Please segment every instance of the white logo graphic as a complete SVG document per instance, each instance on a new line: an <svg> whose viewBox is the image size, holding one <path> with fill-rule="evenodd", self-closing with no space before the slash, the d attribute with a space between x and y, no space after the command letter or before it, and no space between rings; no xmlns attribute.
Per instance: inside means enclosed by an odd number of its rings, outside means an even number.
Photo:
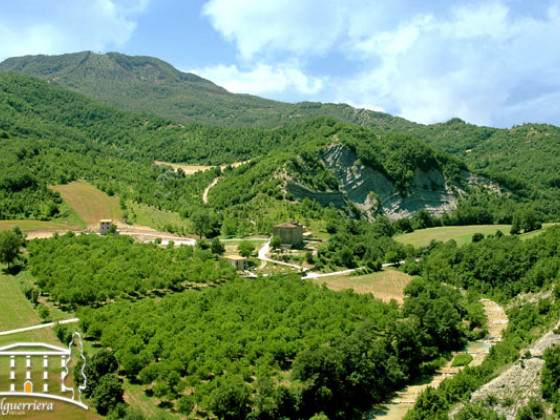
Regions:
<svg viewBox="0 0 560 420"><path fill-rule="evenodd" d="M86 410L89 408L80 400L88 382L84 372L86 360L83 353L83 343L79 332L74 332L67 349L44 343L17 343L0 347L0 358L9 356L10 370L9 390L0 389L0 397L26 396L54 399L74 404ZM65 381L69 375L69 365L72 355L71 347L74 342L74 336L78 337L80 356L83 362L80 372L84 382L79 386L76 394L74 387L65 385ZM52 375L53 369L48 369L54 360L60 360L60 375ZM0 376L7 374L0 371Z"/></svg>

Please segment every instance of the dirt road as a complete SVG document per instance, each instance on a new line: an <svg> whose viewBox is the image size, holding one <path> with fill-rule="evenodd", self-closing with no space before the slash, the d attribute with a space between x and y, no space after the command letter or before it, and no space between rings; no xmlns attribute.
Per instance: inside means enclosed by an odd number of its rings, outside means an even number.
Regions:
<svg viewBox="0 0 560 420"><path fill-rule="evenodd" d="M431 378L425 378L416 384L410 385L402 390L397 392L396 396L388 403L376 408L371 414L369 418L374 419L397 420L403 419L406 414L414 405L419 395L429 386L437 388L442 381L452 377L462 369L458 367L451 368L453 358ZM465 352L471 355L473 359L469 366L476 366L481 364L485 356L490 352L490 347L501 340L503 331L507 327L508 319L503 307L488 299L481 299L481 302L484 306L485 312L488 318L488 324L489 334L487 339L479 340L468 344Z"/></svg>

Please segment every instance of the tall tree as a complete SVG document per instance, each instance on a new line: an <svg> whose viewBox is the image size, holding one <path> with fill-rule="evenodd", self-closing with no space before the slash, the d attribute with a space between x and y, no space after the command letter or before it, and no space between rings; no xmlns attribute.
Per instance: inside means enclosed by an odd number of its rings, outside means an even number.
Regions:
<svg viewBox="0 0 560 420"><path fill-rule="evenodd" d="M11 231L0 231L0 262L5 263L9 266L19 255L19 249L22 244L21 237L15 233Z"/></svg>

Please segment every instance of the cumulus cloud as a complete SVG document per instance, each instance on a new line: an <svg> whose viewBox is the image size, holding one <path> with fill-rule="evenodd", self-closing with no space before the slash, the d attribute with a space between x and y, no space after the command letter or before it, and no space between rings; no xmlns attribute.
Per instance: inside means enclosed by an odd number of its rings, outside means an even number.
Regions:
<svg viewBox="0 0 560 420"><path fill-rule="evenodd" d="M3 5L3 13L0 19L0 60L13 56L19 56L29 54L57 54L83 50L103 51L109 48L117 48L125 44L130 38L135 28L134 18L147 7L148 0L97 0L76 2L72 0L47 1L43 0L27 0L23 2L13 2Z"/></svg>
<svg viewBox="0 0 560 420"><path fill-rule="evenodd" d="M380 108L416 121L427 123L441 121L457 116L474 123L504 126L524 122L519 120L526 113L524 120L560 123L558 99L560 88L560 50L556 45L560 35L560 1L545 0L537 7L528 1L508 2L501 0L465 2L445 1L417 2L413 0L396 0L382 4L359 0L338 1L324 0L309 0L303 3L292 0L208 0L203 12L215 29L236 46L243 66L252 70L245 72L230 72L230 84L237 80L242 81L239 86L254 94L261 90L263 69L267 69L270 74L278 73L275 63L295 56L302 67L298 74L299 80L321 80L313 87L322 88L317 94L325 101L365 104L368 108ZM328 78L312 65L316 57L342 56L348 65L343 73Z"/></svg>
<svg viewBox="0 0 560 420"><path fill-rule="evenodd" d="M306 76L298 67L297 63L286 63L274 66L263 64L259 64L247 71L240 70L236 65L225 66L225 64L198 70L193 70L193 72L201 75L224 87L231 92L238 93L249 93L257 95L272 96L289 92L296 94L313 95L322 90L326 79Z"/></svg>

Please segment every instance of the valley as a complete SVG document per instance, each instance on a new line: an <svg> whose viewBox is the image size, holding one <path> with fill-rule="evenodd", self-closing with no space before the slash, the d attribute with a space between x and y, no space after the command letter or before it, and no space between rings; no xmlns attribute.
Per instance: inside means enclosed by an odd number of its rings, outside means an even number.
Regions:
<svg viewBox="0 0 560 420"><path fill-rule="evenodd" d="M497 420L502 413L513 420L519 412L558 414L558 386L550 372L560 372L556 348L560 306L560 239L557 174L560 128L532 123L506 129L473 126L457 119L429 126L342 104L284 103L230 93L213 83L154 58L85 52L62 56L30 56L6 60L0 66L0 343L39 341L64 346L74 330L84 335L91 383L84 391L91 418L157 419L358 419L364 417L413 420L443 418ZM39 325L43 328L5 334L1 333ZM520 380L525 378L532 383L526 391ZM101 232L100 220L106 220L108 231Z"/></svg>

